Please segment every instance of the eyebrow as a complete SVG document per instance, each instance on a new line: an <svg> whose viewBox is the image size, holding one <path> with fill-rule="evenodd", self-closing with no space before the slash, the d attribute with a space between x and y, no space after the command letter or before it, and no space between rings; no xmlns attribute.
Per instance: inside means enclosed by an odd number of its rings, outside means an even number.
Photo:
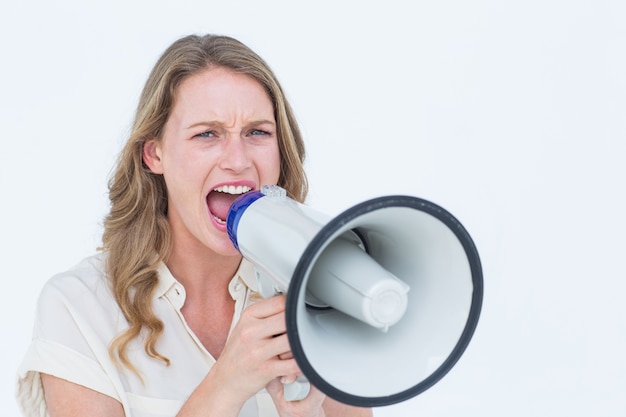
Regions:
<svg viewBox="0 0 626 417"><path fill-rule="evenodd" d="M185 128L188 130L193 129L198 127L213 126L223 126L223 123L218 121L200 121L202 122L197 122L190 125ZM246 127L257 126L267 124L274 126L276 126L276 122L270 120L262 119L260 120L255 120L250 122L245 125Z"/></svg>

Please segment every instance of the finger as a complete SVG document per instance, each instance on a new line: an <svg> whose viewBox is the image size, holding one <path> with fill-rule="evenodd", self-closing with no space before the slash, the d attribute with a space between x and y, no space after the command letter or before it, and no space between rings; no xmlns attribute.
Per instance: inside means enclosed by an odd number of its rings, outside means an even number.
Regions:
<svg viewBox="0 0 626 417"><path fill-rule="evenodd" d="M283 385L280 381L280 378L275 378L270 381L265 387L269 394L273 397L277 397L282 394L283 390Z"/></svg>
<svg viewBox="0 0 626 417"><path fill-rule="evenodd" d="M294 411L298 409L301 410L310 410L312 411L319 410L326 397L327 396L312 385L311 384L309 394L303 399L299 401L293 401L285 402L284 395L284 387L280 380L281 379L273 379L266 386L267 391L271 395L275 402L280 408Z"/></svg>
<svg viewBox="0 0 626 417"><path fill-rule="evenodd" d="M245 351L246 357L250 358L256 364L266 363L274 370L269 370L276 375L284 375L295 372L293 368L283 366L279 365L292 360L295 364L295 359L280 359L280 355L290 352L290 346L286 334L281 336L269 338L260 342L250 341L245 336L241 340L241 346ZM281 366L280 368L276 368L276 366Z"/></svg>
<svg viewBox="0 0 626 417"><path fill-rule="evenodd" d="M276 358L275 361L272 361L272 373L279 377L287 377L288 380L295 380L294 376L296 377L303 374L299 367L297 363L294 359L286 360L281 360Z"/></svg>
<svg viewBox="0 0 626 417"><path fill-rule="evenodd" d="M285 360L294 358L294 357L291 351L287 352L286 352L279 355L279 357L281 360Z"/></svg>
<svg viewBox="0 0 626 417"><path fill-rule="evenodd" d="M291 353L291 347L288 338L286 334L281 334L283 335L274 336L271 341L268 342L268 350L272 351L272 355L282 360L286 360L293 359L293 355Z"/></svg>
<svg viewBox="0 0 626 417"><path fill-rule="evenodd" d="M290 384L296 381L298 377L302 375L301 371L300 373L287 375L280 378L280 382L283 384Z"/></svg>
<svg viewBox="0 0 626 417"><path fill-rule="evenodd" d="M284 316L285 315L279 314L278 315L262 319L249 320L247 321L250 333L261 339L272 339L286 334L286 324Z"/></svg>
<svg viewBox="0 0 626 417"><path fill-rule="evenodd" d="M277 314L281 313L285 311L285 305L286 297L283 295L278 295L273 297L260 301L246 308L245 313L255 318L261 319L273 316Z"/></svg>
<svg viewBox="0 0 626 417"><path fill-rule="evenodd" d="M272 315L263 317L254 315L258 312L249 313L245 310L240 321L239 328L247 328L247 335L253 337L265 339L284 334L286 331L286 322L283 311Z"/></svg>

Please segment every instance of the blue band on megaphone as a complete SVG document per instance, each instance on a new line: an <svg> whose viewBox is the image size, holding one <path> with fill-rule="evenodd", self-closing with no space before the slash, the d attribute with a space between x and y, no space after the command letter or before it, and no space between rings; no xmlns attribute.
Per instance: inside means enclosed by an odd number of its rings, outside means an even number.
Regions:
<svg viewBox="0 0 626 417"><path fill-rule="evenodd" d="M261 191L253 191L244 194L235 200L231 206L227 218L227 228L228 236L235 247L239 252L239 246L237 240L237 230L240 218L248 207L254 202L260 198L265 196Z"/></svg>

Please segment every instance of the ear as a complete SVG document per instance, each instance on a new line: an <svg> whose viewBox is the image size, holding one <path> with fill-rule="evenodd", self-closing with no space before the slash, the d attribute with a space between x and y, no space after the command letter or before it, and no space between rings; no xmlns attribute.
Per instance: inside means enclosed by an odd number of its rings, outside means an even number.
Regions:
<svg viewBox="0 0 626 417"><path fill-rule="evenodd" d="M160 143L153 139L146 141L143 146L143 161L150 169L154 174L163 174L162 164L161 151Z"/></svg>

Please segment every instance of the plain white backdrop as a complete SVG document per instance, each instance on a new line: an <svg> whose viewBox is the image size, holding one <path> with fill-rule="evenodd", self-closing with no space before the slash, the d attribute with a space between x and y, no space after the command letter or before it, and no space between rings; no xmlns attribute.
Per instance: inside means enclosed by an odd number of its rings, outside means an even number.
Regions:
<svg viewBox="0 0 626 417"><path fill-rule="evenodd" d="M37 295L45 280L94 252L100 242L101 222L107 210L107 179L116 155L126 137L141 86L159 54L176 38L191 33L220 33L235 36L260 53L277 73L301 123L308 147L307 167L311 184L310 205L332 215L371 197L392 194L412 194L436 202L451 211L470 232L482 257L485 285L483 312L475 337L457 366L436 386L407 402L375 410L375 416L601 416L626 417L626 266L626 194L626 3L620 0L464 1L415 2L329 1L131 1L27 0L2 3L0 10L0 191L0 251L4 290L1 304L0 415L19 416L13 396L16 369L29 342Z"/></svg>

